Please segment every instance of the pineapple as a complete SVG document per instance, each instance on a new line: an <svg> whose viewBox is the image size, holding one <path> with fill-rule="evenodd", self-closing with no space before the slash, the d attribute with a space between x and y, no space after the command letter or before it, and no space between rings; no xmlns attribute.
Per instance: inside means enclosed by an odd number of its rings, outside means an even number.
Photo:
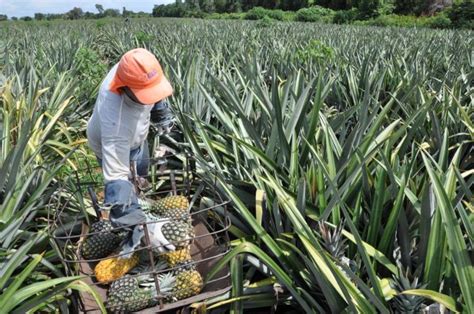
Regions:
<svg viewBox="0 0 474 314"><path fill-rule="evenodd" d="M169 267L174 267L179 262L191 259L190 248L191 239L194 237L194 230L191 224L183 221L171 220L162 226L161 231L164 237L177 248L173 251L168 252L161 254L161 255L166 262L167 262Z"/></svg>
<svg viewBox="0 0 474 314"><path fill-rule="evenodd" d="M114 313L119 312L130 312L139 311L155 305L158 298L158 294L156 288L153 277L149 275L134 277L127 275L112 283L108 291L107 307ZM190 264L191 260L187 260L178 264L179 268L174 271L168 272L159 276L160 296L167 302L173 302L199 294L203 286L203 280L199 272Z"/></svg>
<svg viewBox="0 0 474 314"><path fill-rule="evenodd" d="M184 196L170 196L164 198L157 201L147 199L138 201L144 210L157 215L162 218L166 218L189 221L189 204L188 199Z"/></svg>
<svg viewBox="0 0 474 314"><path fill-rule="evenodd" d="M173 208L168 210L160 217L167 218L173 220L177 220L185 222L191 224L192 220L190 215L187 209L183 208Z"/></svg>
<svg viewBox="0 0 474 314"><path fill-rule="evenodd" d="M200 274L197 270L193 270L189 271L184 271L176 276L176 283L174 287L172 293L173 297L179 300L191 297L196 295L200 293L202 289L203 284L203 280Z"/></svg>
<svg viewBox="0 0 474 314"><path fill-rule="evenodd" d="M94 270L96 277L99 282L103 283L116 280L122 277L138 264L139 260L138 254L134 254L129 258L125 258L115 257L100 261L95 267Z"/></svg>
<svg viewBox="0 0 474 314"><path fill-rule="evenodd" d="M174 271L175 279L175 283L172 290L172 297L177 300L185 299L198 294L201 292L203 285L203 280L201 275L196 269L194 265L190 264L193 260L187 260L176 264L179 268Z"/></svg>
<svg viewBox="0 0 474 314"><path fill-rule="evenodd" d="M90 231L90 233L98 233L89 236L81 246L81 254L84 259L98 259L103 258L111 254L120 244L124 240L126 236L126 232L118 232L120 233L113 232L113 227L110 221L106 220L102 220L92 224Z"/></svg>
<svg viewBox="0 0 474 314"><path fill-rule="evenodd" d="M133 312L149 307L152 296L149 291L140 289L137 278L127 275L112 283L108 291L107 306L111 311L112 313Z"/></svg>
<svg viewBox="0 0 474 314"><path fill-rule="evenodd" d="M191 224L183 221L163 219L158 218L150 214L146 214L147 216L148 227L151 243L153 247L153 252L159 255L161 253L166 249L170 250L170 247L166 248L162 245L163 239L164 238L171 244L176 247L171 250L178 250L190 245L191 240L194 236L194 230Z"/></svg>
<svg viewBox="0 0 474 314"><path fill-rule="evenodd" d="M190 239L194 237L194 231L192 226L188 223L182 221L172 220L162 226L161 232L162 232L164 237L178 248L184 247L190 245Z"/></svg>
<svg viewBox="0 0 474 314"><path fill-rule="evenodd" d="M144 210L148 211L147 217L152 221L163 221L163 218L167 218L166 222L160 227L160 231L166 239L177 248L173 251L164 253L161 255L168 264L169 267L174 267L178 262L191 259L190 250L190 246L191 240L194 236L194 231L189 213L189 202L185 196L170 196L157 201L149 200L139 200L140 204ZM162 246L153 248L153 251L157 254L162 253Z"/></svg>
<svg viewBox="0 0 474 314"><path fill-rule="evenodd" d="M162 256L167 263L169 268L170 267L174 267L179 263L191 259L190 249L189 245L182 248L178 249L177 250L162 254Z"/></svg>
<svg viewBox="0 0 474 314"><path fill-rule="evenodd" d="M112 283L108 291L107 307L114 313L131 312L139 311L154 305L158 295L153 278L149 276L134 277L127 275ZM170 292L171 292L175 282L175 278L172 272L159 276L160 293L167 299Z"/></svg>
<svg viewBox="0 0 474 314"><path fill-rule="evenodd" d="M171 209L181 209L186 212L189 213L188 206L189 208L189 203L186 197L184 196L170 196L161 199L157 201L154 205L153 212L157 213L159 215L164 215L168 211Z"/></svg>

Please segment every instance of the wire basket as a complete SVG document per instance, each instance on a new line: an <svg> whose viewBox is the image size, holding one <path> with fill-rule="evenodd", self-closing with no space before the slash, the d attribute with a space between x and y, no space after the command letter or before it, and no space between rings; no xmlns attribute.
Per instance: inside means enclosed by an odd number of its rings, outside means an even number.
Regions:
<svg viewBox="0 0 474 314"><path fill-rule="evenodd" d="M196 161L190 156L176 155L169 159L166 167L152 166L150 173L146 178L150 185L143 195L150 199L158 200L169 196L178 195L186 196L189 202L190 214L195 235L189 238L192 261L185 268L193 264L204 280L208 272L228 251L230 242L228 232L231 224L227 211L228 200L224 199L217 191L217 182L214 174L206 173L196 167ZM99 211L99 205L102 199L103 180L100 167L87 161L83 167L69 176L65 176L48 206L49 220L49 234L68 275L86 275L85 281L96 289L96 290L106 302L108 285L98 282L93 270L100 261L120 256L117 252L104 258L86 259L81 256L81 246L87 238L102 232L89 232L89 225L107 215ZM140 246L132 252L146 258L147 267L146 271L126 276L140 278L146 275L152 279L156 293L149 307L141 312L160 312L184 306L223 294L230 289L230 273L227 265L215 276L210 280L205 280L200 293L179 300L166 298L161 292L159 279L162 275L177 271L182 266L166 267L156 267L157 262L162 258L156 254L161 247L151 243L148 231L154 222L141 223L145 235ZM86 313L99 312L99 308L91 295L81 293L77 299L77 306L80 311ZM135 176L132 181L136 183L136 190L140 189ZM121 227L112 231L120 232Z"/></svg>

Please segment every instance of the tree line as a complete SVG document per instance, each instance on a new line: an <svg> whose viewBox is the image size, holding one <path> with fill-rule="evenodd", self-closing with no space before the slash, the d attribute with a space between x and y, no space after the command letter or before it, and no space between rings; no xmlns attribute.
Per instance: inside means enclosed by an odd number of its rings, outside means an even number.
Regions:
<svg viewBox="0 0 474 314"><path fill-rule="evenodd" d="M310 7L317 6L334 10L349 10L357 9L361 18L370 18L382 14L388 14L393 13L405 15L430 15L449 6L463 2L469 2L473 0L177 0L173 3L165 5L155 5L151 15L155 17L183 17L187 16L198 17L205 14L222 13L236 13L245 12L257 7L273 10L296 11ZM80 8L76 7L65 13L35 13L33 17L21 17L20 20L43 20L66 19L72 20L79 19L95 19L109 17L145 17L151 14L144 12L135 12L128 10L124 7L120 10L111 8L106 9L100 4L95 5L97 13L84 11ZM6 15L0 13L0 21L9 19ZM17 17L12 17L11 20L17 20Z"/></svg>
<svg viewBox="0 0 474 314"><path fill-rule="evenodd" d="M407 15L426 15L431 14L455 3L461 2L464 0L183 0L176 0L176 2L168 5L155 5L153 12L153 16L173 16L178 17L200 12L207 13L233 13L244 12L256 7L262 7L266 9L289 11L295 11L313 6L318 6L335 10L344 10L357 9L368 17L382 13L393 13Z"/></svg>
<svg viewBox="0 0 474 314"><path fill-rule="evenodd" d="M95 6L97 13L86 11L85 13L80 7L75 7L67 12L65 13L34 13L34 17L26 16L20 18L13 16L10 20L22 20L26 21L33 20L47 20L64 19L68 20L85 19L114 18L112 17L144 17L151 16L151 14L142 11L138 12L131 11L126 9L124 6L121 11L118 9L109 8L105 9L102 4L96 4ZM0 14L0 21L8 19L8 16L4 14Z"/></svg>

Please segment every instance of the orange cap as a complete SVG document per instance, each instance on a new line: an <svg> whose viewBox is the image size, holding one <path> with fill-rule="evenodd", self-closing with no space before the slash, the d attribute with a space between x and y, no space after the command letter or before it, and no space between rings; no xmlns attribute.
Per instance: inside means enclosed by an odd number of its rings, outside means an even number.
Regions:
<svg viewBox="0 0 474 314"><path fill-rule="evenodd" d="M153 104L171 95L173 92L171 85L164 75L160 64L154 55L146 49L138 48L129 51L123 55L120 61L115 75L108 88L113 92L119 94L119 88L128 86L142 104Z"/></svg>

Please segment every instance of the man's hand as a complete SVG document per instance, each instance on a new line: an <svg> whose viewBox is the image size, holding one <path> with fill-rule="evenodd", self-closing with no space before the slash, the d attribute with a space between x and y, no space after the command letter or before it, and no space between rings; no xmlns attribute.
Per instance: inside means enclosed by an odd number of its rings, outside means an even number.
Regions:
<svg viewBox="0 0 474 314"><path fill-rule="evenodd" d="M169 219L148 219L147 223L148 222L152 222L147 225L149 233L150 239L151 244L161 252L173 251L177 249L173 244L166 239L162 232L162 226L169 222Z"/></svg>

